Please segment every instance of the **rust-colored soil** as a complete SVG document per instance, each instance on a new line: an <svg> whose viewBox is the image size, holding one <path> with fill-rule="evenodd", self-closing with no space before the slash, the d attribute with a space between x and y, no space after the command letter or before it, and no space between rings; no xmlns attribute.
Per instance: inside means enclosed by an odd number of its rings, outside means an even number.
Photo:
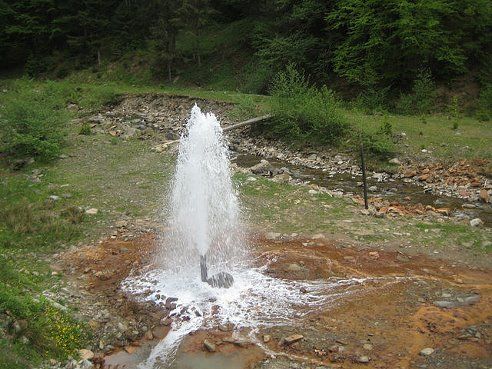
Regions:
<svg viewBox="0 0 492 369"><path fill-rule="evenodd" d="M271 328L258 333L258 338L267 333L272 339L265 345L272 351L302 362L341 368L417 368L424 364L428 368L473 368L492 363L492 286L490 270L468 268L421 256L410 256L395 252L344 248L334 242L322 239L314 240L272 241L258 237L251 240L258 265L269 263L267 274L286 279L324 279L334 277L402 277L381 287L368 285L362 292L339 300L334 306L312 313L296 326ZM166 313L153 306L144 306L121 294L119 287L122 279L149 263L156 236L148 234L132 241L106 240L99 244L82 248L64 255L61 265L85 283L87 289L112 302L114 309L122 309L136 316L146 314L150 326L158 327ZM215 329L198 331L186 338L180 350L184 352L202 351L205 337L217 344L217 352L208 355L218 355L238 350L248 356L248 368L265 357L263 351L255 345L243 346L224 342L232 334ZM467 297L479 295L478 300L468 304L461 303L451 308L436 307L434 302L443 300L462 301ZM281 345L281 337L297 332L305 336L302 340L289 346ZM420 351L428 346L436 350L429 356L420 355ZM264 368L277 368L272 364ZM301 268L291 268L295 263ZM362 363L366 356L369 363Z"/></svg>

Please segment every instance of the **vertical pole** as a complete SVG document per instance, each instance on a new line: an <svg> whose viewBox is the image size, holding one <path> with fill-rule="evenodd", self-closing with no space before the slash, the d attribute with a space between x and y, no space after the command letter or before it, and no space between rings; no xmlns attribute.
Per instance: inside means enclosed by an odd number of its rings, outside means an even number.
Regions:
<svg viewBox="0 0 492 369"><path fill-rule="evenodd" d="M364 200L364 202L365 209L368 209L368 204L367 189L367 185L366 170L365 165L364 150L363 143L361 140L360 146L361 166L362 173L363 179Z"/></svg>

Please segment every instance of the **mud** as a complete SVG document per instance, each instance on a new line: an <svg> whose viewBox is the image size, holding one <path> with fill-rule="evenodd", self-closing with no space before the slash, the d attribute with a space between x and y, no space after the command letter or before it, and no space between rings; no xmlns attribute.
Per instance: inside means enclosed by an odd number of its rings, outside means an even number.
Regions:
<svg viewBox="0 0 492 369"><path fill-rule="evenodd" d="M293 319L291 325L261 328L257 331L242 331L240 327L201 329L187 336L180 347L171 368L315 368L319 367L342 368L486 368L492 365L492 286L490 269L474 269L455 263L385 251L353 249L331 240L319 239L267 240L257 235L250 240L259 266L268 263L267 274L289 280L311 280L355 277L388 278L392 283L365 285L361 291L340 298L334 304L318 310L300 319ZM96 338L117 318L126 322L135 322L132 335L105 337L112 344L101 350L96 342L93 349L100 352L105 362L100 368L134 368L167 333L170 323L166 309L150 303L144 303L137 297L124 295L120 288L121 281L129 275L137 273L152 262L151 256L156 243L154 234L146 234L133 240L110 239L64 254L58 265L97 302L109 310L111 316L94 328ZM282 339L291 334L303 334L303 340L286 346ZM243 337L249 337L248 344L234 344L232 328ZM202 344L205 339L216 344L216 352L207 352ZM424 356L419 353L426 347L434 348L432 355ZM444 309L435 305L440 301L447 301L452 307ZM87 309L85 319L95 320L94 311ZM266 334L272 338L266 342L262 339Z"/></svg>

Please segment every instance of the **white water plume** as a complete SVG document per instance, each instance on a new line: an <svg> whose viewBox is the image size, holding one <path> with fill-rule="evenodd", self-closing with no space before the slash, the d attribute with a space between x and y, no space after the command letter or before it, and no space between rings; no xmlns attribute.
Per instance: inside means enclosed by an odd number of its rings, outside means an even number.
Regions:
<svg viewBox="0 0 492 369"><path fill-rule="evenodd" d="M163 237L160 261L165 268L173 270L177 273L199 275L199 255L206 255L210 270L215 271L228 270L241 261L245 249L241 231L239 205L233 186L229 164L229 152L218 120L213 113L202 113L199 107L194 105L184 133L180 140L178 157L170 199L169 225L171 231Z"/></svg>

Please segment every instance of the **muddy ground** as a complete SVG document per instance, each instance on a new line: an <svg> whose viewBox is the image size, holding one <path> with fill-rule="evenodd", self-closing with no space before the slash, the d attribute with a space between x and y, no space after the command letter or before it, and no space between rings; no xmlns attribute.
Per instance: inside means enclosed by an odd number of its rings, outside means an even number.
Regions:
<svg viewBox="0 0 492 369"><path fill-rule="evenodd" d="M424 256L406 256L401 253L353 249L334 240L322 238L311 239L271 240L257 235L251 239L257 263L272 261L265 273L275 277L294 280L307 280L354 277L391 278L384 282L375 282L324 307L302 319L293 319L292 326L280 326L259 331L255 334L265 343L263 349L251 342L240 344L227 342L232 336L233 327L199 331L187 337L181 345L175 364L177 368L440 368L488 368L492 363L491 349L492 337L492 287L490 270L465 267L459 263L431 260ZM137 359L168 332L173 317L167 317L169 310L150 303L138 302L138 298L125 295L120 288L121 281L130 274L134 274L152 262L151 254L156 245L155 234L149 232L127 242L117 237L67 253L59 259L58 267L63 270L96 301L97 305L81 303L80 312L99 333L100 352L95 361L102 368L133 368ZM304 336L297 343L285 344L285 337L297 334ZM204 339L216 344L216 352L210 354L203 346ZM107 327L115 324L117 334ZM426 348L433 352L425 356ZM113 343L107 347L105 341Z"/></svg>

